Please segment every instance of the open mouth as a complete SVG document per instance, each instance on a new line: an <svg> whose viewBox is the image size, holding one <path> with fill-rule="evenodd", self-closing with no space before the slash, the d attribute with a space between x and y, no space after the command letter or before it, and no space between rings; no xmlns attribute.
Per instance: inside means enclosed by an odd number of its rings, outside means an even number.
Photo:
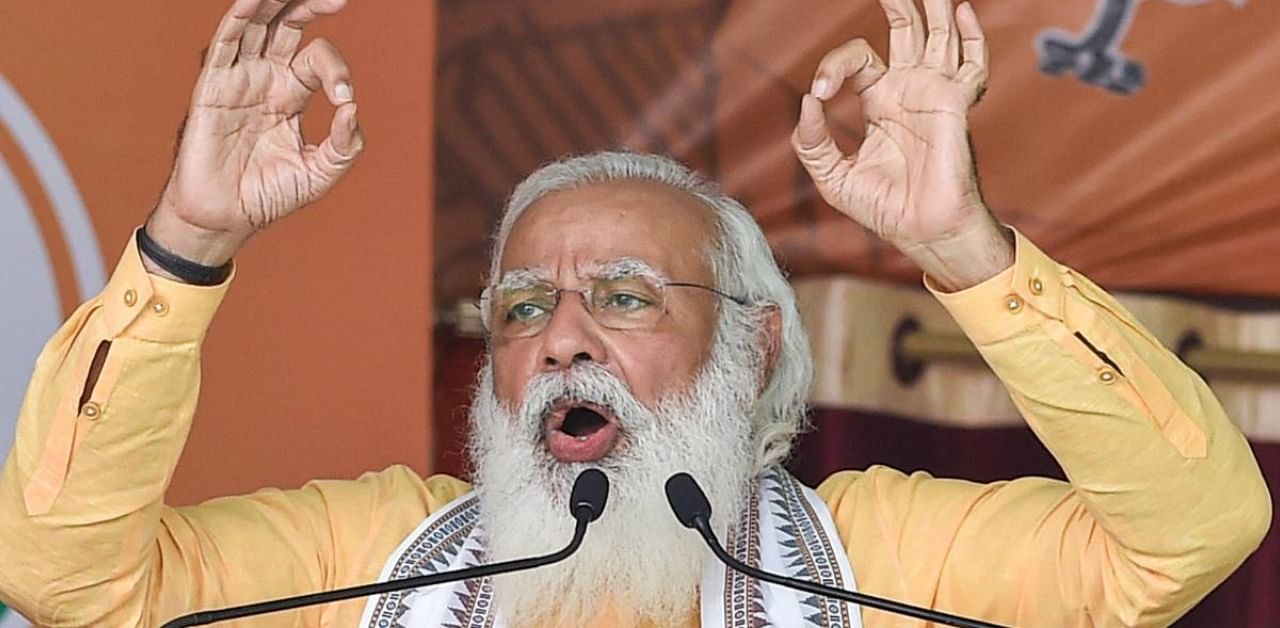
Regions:
<svg viewBox="0 0 1280 628"><path fill-rule="evenodd" d="M578 406L569 409L566 413L564 420L559 430L575 438L584 439L607 425L608 421L602 414L590 408L583 406Z"/></svg>
<svg viewBox="0 0 1280 628"><path fill-rule="evenodd" d="M617 443L619 432L617 421L609 409L593 404L570 400L555 405L546 418L545 431L547 446L553 457L562 462L587 462L599 460L609 454Z"/></svg>

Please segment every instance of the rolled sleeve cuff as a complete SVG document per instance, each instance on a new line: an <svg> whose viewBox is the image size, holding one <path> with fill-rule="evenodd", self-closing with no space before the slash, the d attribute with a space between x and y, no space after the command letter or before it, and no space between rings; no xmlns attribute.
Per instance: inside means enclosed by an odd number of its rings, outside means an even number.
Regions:
<svg viewBox="0 0 1280 628"><path fill-rule="evenodd" d="M955 292L943 292L926 276L923 283L951 315L970 339L979 347L988 345L1013 335L1029 326L1036 325L1047 319L1063 320L1065 284L1070 281L1065 268L1052 259L1015 229L1016 255L1014 264L1000 273L974 286Z"/></svg>
<svg viewBox="0 0 1280 628"><path fill-rule="evenodd" d="M148 273L143 265L136 243L136 239L131 237L118 264L101 296L104 316L110 337L126 337L158 342L173 343L202 340L235 274L217 286L197 286L170 280Z"/></svg>

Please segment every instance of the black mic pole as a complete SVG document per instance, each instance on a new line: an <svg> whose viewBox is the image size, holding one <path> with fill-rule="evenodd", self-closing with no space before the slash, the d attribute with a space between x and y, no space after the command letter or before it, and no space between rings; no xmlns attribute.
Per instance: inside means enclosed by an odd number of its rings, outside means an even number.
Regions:
<svg viewBox="0 0 1280 628"><path fill-rule="evenodd" d="M575 531L568 545L559 551L541 556L508 561L453 571L375 583L216 610L199 612L181 616L163 624L162 628L181 628L204 625L222 621L401 590L417 588L535 568L564 560L578 549L585 535L587 526L602 514L608 492L608 481L605 475L597 469L588 469L580 473L574 484L570 499L570 509L576 521Z"/></svg>
<svg viewBox="0 0 1280 628"><path fill-rule="evenodd" d="M790 578L768 572L746 565L732 556L722 547L710 525L711 507L704 493L691 476L682 472L672 476L665 484L667 498L677 518L684 526L698 531L717 558L734 570L760 580L822 596L835 598L859 605L908 616L935 623L963 628L1007 628L1000 625L932 610L852 591L847 591L808 581Z"/></svg>

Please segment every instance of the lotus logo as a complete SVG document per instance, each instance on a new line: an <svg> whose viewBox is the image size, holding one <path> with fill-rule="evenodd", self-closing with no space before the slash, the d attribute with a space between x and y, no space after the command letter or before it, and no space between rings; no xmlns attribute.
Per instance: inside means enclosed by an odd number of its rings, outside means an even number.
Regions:
<svg viewBox="0 0 1280 628"><path fill-rule="evenodd" d="M0 456L6 455L11 446L15 423L25 389L39 350L66 317L81 301L97 293L106 282L103 262L92 223L70 173L54 145L37 118L10 83L0 75L0 305L0 407Z"/></svg>
<svg viewBox="0 0 1280 628"><path fill-rule="evenodd" d="M1079 35L1071 35L1057 29L1049 29L1039 34L1037 41L1041 70L1049 75L1076 74L1081 81L1121 95L1133 95L1146 84L1146 71L1142 63L1127 56L1119 49L1132 24L1140 0L1098 0L1094 15L1085 32ZM1173 4L1194 5L1209 3L1215 0L1167 0ZM1236 9L1247 5L1247 0L1228 0Z"/></svg>

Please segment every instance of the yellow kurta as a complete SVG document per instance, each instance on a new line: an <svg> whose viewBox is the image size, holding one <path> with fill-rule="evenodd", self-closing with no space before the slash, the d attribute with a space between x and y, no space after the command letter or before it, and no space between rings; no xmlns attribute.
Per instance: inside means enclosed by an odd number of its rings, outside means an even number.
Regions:
<svg viewBox="0 0 1280 628"><path fill-rule="evenodd" d="M1228 575L1259 543L1271 520L1269 497L1249 447L1200 378L1176 359L1108 295L1019 236L1015 266L964 292L937 295L1005 383L1030 425L1063 467L1072 483L1033 478L985 485L902 473L883 467L837 473L817 488L833 513L861 591L1018 626L1154 625L1171 622ZM375 581L390 552L430 513L468 489L462 481L441 475L423 480L406 467L394 467L350 481L318 481L296 490L268 490L179 509L163 505L163 495L189 430L199 389L201 340L227 288L180 285L145 273L131 242L104 292L79 308L43 350L22 409L15 444L0 478L0 599L43 626L152 626L186 612ZM364 599L257 618L252 626L356 626ZM870 610L862 614L868 627L911 624L905 620ZM91 391L85 384L96 354L106 358Z"/></svg>

